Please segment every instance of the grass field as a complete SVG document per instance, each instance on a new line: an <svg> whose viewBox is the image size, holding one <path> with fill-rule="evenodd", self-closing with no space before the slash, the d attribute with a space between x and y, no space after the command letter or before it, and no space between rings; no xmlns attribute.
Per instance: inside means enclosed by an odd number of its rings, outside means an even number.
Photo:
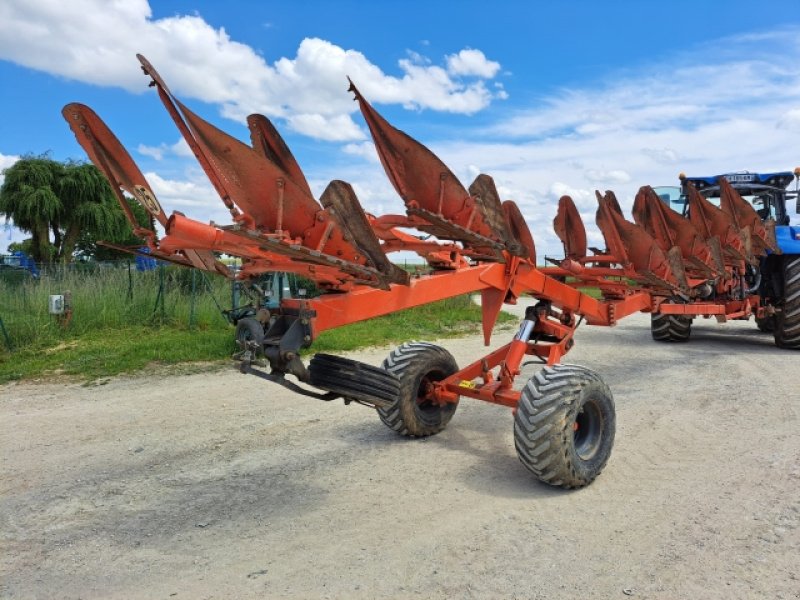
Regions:
<svg viewBox="0 0 800 600"><path fill-rule="evenodd" d="M230 283L219 277L202 278L198 272L184 269L168 268L162 272L130 272L125 268L109 268L89 272L73 271L16 283L0 282L0 313L14 350L9 352L0 337L0 382L63 375L89 380L140 370L153 365L170 365L189 362L225 360L234 350L233 327L222 317L220 307L230 307ZM480 309L466 297L459 297L324 332L314 343L313 351L344 351L366 346L399 343L412 339L433 339L479 331ZM49 295L71 291L73 316L68 326L62 326L47 311ZM163 301L157 301L163 280ZM504 313L499 320L514 320Z"/></svg>

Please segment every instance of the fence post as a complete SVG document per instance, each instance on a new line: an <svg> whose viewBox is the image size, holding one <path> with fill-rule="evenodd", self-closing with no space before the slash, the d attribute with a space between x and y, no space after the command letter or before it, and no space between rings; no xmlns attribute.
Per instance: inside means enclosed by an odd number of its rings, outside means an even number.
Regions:
<svg viewBox="0 0 800 600"><path fill-rule="evenodd" d="M13 346L9 336L3 322L2 317L0 317L0 332L1 330L7 347L9 351L13 351Z"/></svg>
<svg viewBox="0 0 800 600"><path fill-rule="evenodd" d="M235 279L233 279L232 282L231 292L232 310L236 310L238 308L240 291L239 288L239 282Z"/></svg>
<svg viewBox="0 0 800 600"><path fill-rule="evenodd" d="M161 317L162 323L165 319L165 297L164 274L164 267L162 263L158 268L159 272L159 287L154 307L153 314L157 312L160 306Z"/></svg>
<svg viewBox="0 0 800 600"><path fill-rule="evenodd" d="M205 273L201 271L200 274L204 281L205 287L215 305L220 312L220 316L228 323L230 324L230 319L228 316L229 313L222 308L214 295L213 289L209 280Z"/></svg>
<svg viewBox="0 0 800 600"><path fill-rule="evenodd" d="M127 297L129 301L133 301L133 284L131 268L131 261L127 259L128 282L128 286Z"/></svg>
<svg viewBox="0 0 800 600"><path fill-rule="evenodd" d="M191 269L191 293L190 310L189 325L189 329L193 329L194 325L195 315L196 291L196 269Z"/></svg>

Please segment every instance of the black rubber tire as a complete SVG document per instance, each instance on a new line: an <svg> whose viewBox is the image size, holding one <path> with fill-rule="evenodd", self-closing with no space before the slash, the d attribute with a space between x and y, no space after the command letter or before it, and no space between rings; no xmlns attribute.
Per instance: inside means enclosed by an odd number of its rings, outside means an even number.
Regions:
<svg viewBox="0 0 800 600"><path fill-rule="evenodd" d="M651 333L654 340L666 342L686 342L690 339L692 319L684 316L667 314L651 313Z"/></svg>
<svg viewBox="0 0 800 600"><path fill-rule="evenodd" d="M388 406L395 403L399 394L399 382L396 376L380 368L346 358L328 354L318 353L313 356L309 364L309 383L313 386L340 394L347 399L352 399L370 403L376 406L383 405Z"/></svg>
<svg viewBox="0 0 800 600"><path fill-rule="evenodd" d="M541 482L568 489L580 488L589 484L600 474L610 457L615 435L615 409L612 393L597 373L580 366L562 364L544 368L529 380L523 390L515 413L514 438L519 459Z"/></svg>
<svg viewBox="0 0 800 600"><path fill-rule="evenodd" d="M407 342L392 351L382 364L383 368L397 377L400 384L399 395L395 403L390 406L377 409L381 421L391 429L404 436L422 437L436 434L445 428L453 416L457 408L457 402L442 405L430 402L419 402L418 398L428 383L442 380L459 370L453 355L443 348L426 342Z"/></svg>
<svg viewBox="0 0 800 600"><path fill-rule="evenodd" d="M778 347L789 349L800 349L800 256L786 255L783 261L784 289L782 310L776 314L774 335L775 343Z"/></svg>
<svg viewBox="0 0 800 600"><path fill-rule="evenodd" d="M775 329L775 315L770 315L770 316L762 318L755 317L755 322L757 327L761 332L768 333L774 333Z"/></svg>
<svg viewBox="0 0 800 600"><path fill-rule="evenodd" d="M235 336L236 341L246 342L253 341L258 342L260 349L262 346L265 335L263 325L257 320L251 317L247 317L239 320L236 325Z"/></svg>

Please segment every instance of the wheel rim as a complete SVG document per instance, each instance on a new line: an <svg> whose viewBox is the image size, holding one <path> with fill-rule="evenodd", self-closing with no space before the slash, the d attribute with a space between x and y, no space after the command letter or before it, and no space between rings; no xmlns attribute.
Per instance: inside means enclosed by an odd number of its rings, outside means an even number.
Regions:
<svg viewBox="0 0 800 600"><path fill-rule="evenodd" d="M589 399L582 406L573 424L574 442L575 451L579 458L584 461L589 460L596 455L601 444L604 427L604 422L599 403L593 399Z"/></svg>
<svg viewBox="0 0 800 600"><path fill-rule="evenodd" d="M435 402L432 396L434 389L434 383L444 379L444 374L433 371L422 376L417 390L416 399L417 410L424 412L428 412L437 411L441 406Z"/></svg>

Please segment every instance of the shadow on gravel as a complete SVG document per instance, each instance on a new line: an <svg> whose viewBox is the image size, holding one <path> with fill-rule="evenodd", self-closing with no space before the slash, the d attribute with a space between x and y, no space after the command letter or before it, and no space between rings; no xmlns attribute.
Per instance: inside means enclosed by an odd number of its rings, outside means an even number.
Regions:
<svg viewBox="0 0 800 600"><path fill-rule="evenodd" d="M142 465L112 464L101 472L82 472L76 480L57 483L47 489L5 497L3 511L16 516L13 528L5 528L11 539L26 545L31 543L53 549L85 544L87 539L104 539L121 546L131 548L167 545L214 533L219 527L242 530L296 517L313 510L325 502L329 491L308 482L314 477L296 478L294 472L319 469L319 456L297 454L285 462L266 464L263 455L243 460L230 461L194 448L172 454L164 450ZM29 536L36 531L35 541Z"/></svg>
<svg viewBox="0 0 800 600"><path fill-rule="evenodd" d="M471 430L467 424L453 423L448 427L448 440L437 440L437 444L472 456L475 460L457 476L465 486L482 495L498 498L517 499L544 499L561 497L567 491L541 483L518 460L512 437L513 421L509 411L505 418L499 417L496 422L502 425L502 430L495 433L488 448L472 440L485 439L485 432Z"/></svg>
<svg viewBox="0 0 800 600"><path fill-rule="evenodd" d="M408 449L409 463L405 475L413 475L414 465L411 457L417 455L421 449L441 457L441 463L449 472L448 477L457 478L467 487L482 495L509 498L537 498L559 496L563 491L539 483L521 464L516 456L513 440L513 417L510 410L491 405L468 406L479 401L462 399L459 408L448 427L441 433L425 438L411 438L400 436L379 423L373 431L357 425L343 427L338 430L342 436L358 447L352 450L357 453L366 453L392 448L394 457ZM423 473L417 477L430 476Z"/></svg>

